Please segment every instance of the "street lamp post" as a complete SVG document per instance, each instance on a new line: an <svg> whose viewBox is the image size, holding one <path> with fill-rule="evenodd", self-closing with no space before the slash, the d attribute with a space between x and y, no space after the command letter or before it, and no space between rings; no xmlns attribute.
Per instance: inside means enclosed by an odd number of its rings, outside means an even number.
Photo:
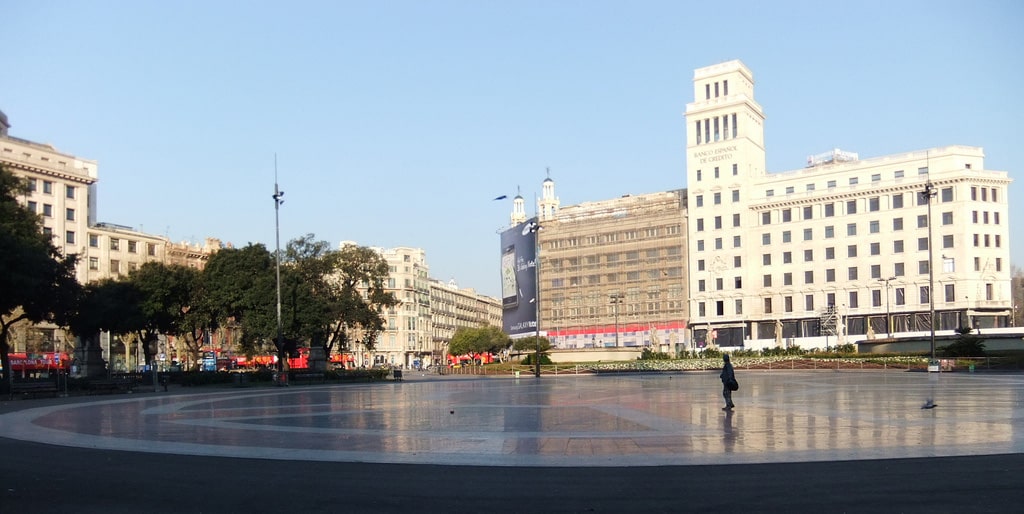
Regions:
<svg viewBox="0 0 1024 514"><path fill-rule="evenodd" d="M881 282L884 282L885 286L886 294L886 321L887 339L892 337L892 329L890 305L890 281L897 279L894 275L893 277L883 278L876 279Z"/></svg>
<svg viewBox="0 0 1024 514"><path fill-rule="evenodd" d="M930 338L930 346L931 360L929 368L933 365L936 358L935 337L935 314L934 299L935 295L934 286L934 273L932 211L931 207L932 199L937 196L938 192L933 183L929 180L926 184L924 190L919 193L927 202L928 242L928 251L929 261L928 265L929 279Z"/></svg>
<svg viewBox="0 0 1024 514"><path fill-rule="evenodd" d="M275 229L276 257L276 344L278 352L278 359L277 368L280 373L284 370L283 355L283 350L284 346L282 332L281 307L280 245L279 228L279 208L283 201L284 192L279 190L276 175L276 155L275 158L275 190L272 196L275 204Z"/></svg>
<svg viewBox="0 0 1024 514"><path fill-rule="evenodd" d="M540 353L540 320L541 316L540 299L540 257L539 232L542 228L538 221L533 221L529 227L529 232L534 235L535 255L534 265L535 283L535 292L534 296L535 308L535 367L534 371L535 377L539 378L541 374Z"/></svg>
<svg viewBox="0 0 1024 514"><path fill-rule="evenodd" d="M615 347L618 348L619 346L619 339L618 306L621 302L623 298L622 294L615 293L610 296L613 307L614 316L615 334Z"/></svg>

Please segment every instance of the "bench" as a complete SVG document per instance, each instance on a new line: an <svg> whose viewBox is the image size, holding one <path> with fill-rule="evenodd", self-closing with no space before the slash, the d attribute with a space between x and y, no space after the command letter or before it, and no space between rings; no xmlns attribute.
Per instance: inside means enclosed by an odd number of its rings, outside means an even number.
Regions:
<svg viewBox="0 0 1024 514"><path fill-rule="evenodd" d="M301 382L314 383L324 383L325 379L325 373L319 372L307 372L305 373L298 373L294 374L294 379L296 383Z"/></svg>
<svg viewBox="0 0 1024 514"><path fill-rule="evenodd" d="M88 384L89 390L94 391L112 392L119 391L132 392L135 386L135 381L127 378L115 378L111 379L104 379L90 380Z"/></svg>
<svg viewBox="0 0 1024 514"><path fill-rule="evenodd" d="M26 396L31 395L33 396L41 393L52 394L56 396L58 392L58 388L55 382L48 380L40 380L42 381L20 382L13 382L11 385L11 394L21 394Z"/></svg>

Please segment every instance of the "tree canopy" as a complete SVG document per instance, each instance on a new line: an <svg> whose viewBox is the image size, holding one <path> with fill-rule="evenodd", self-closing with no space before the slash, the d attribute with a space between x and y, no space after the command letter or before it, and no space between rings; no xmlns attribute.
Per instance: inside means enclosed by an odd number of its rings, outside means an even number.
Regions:
<svg viewBox="0 0 1024 514"><path fill-rule="evenodd" d="M461 327L457 329L448 345L448 353L456 356L480 353L490 353L497 354L508 348L512 342L508 335L502 332L500 328L493 326L484 326L482 327Z"/></svg>

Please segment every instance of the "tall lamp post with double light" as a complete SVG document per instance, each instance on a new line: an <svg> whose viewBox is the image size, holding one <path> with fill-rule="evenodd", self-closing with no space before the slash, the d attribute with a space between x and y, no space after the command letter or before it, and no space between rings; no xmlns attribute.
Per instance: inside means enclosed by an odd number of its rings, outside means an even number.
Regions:
<svg viewBox="0 0 1024 514"><path fill-rule="evenodd" d="M539 378L541 374L540 353L540 321L541 317L540 298L540 256L539 233L542 228L538 221L534 221L527 226L528 231L534 235L535 254L534 256L535 292L534 296L535 310L535 367L534 371L535 377Z"/></svg>
<svg viewBox="0 0 1024 514"><path fill-rule="evenodd" d="M275 164L275 187L273 197L275 205L275 223L276 263L276 345L278 352L278 359L277 368L278 372L284 371L283 352L284 346L282 332L281 307L281 285L280 266L281 256L280 252L279 221L279 207L284 202L283 198L284 192L279 190L276 177L276 161Z"/></svg>
<svg viewBox="0 0 1024 514"><path fill-rule="evenodd" d="M615 335L615 347L618 348L619 346L619 317L618 306L622 301L623 297L624 296L618 293L615 293L610 296L611 302L613 306L614 317Z"/></svg>
<svg viewBox="0 0 1024 514"><path fill-rule="evenodd" d="M933 183L929 180L926 184L924 190L919 193L923 199L927 202L928 244L928 254L929 260L928 264L929 280L930 338L930 350L931 360L929 364L929 372L934 366L937 370L936 360L935 335L935 313L934 298L935 294L934 287L934 271L933 244L932 209L931 210L932 199L936 197L938 192Z"/></svg>
<svg viewBox="0 0 1024 514"><path fill-rule="evenodd" d="M886 331L887 339L892 337L892 327L890 305L890 281L895 280L896 276L876 279L880 282L884 282L886 293Z"/></svg>

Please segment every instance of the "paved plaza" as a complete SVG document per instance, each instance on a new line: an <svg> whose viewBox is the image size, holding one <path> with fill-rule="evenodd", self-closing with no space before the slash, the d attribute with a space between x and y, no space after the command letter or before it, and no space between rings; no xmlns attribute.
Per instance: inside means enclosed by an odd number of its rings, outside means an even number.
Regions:
<svg viewBox="0 0 1024 514"><path fill-rule="evenodd" d="M16 464L39 474L43 491L47 475L74 482L59 472L64 456L77 456L79 473L87 474L89 459L129 459L155 478L178 469L179 479L189 481L189 468L219 484L220 476L203 470L262 470L271 478L275 469L306 473L304 485L354 473L361 479L338 482L342 488L363 484L341 496L377 510L387 507L387 498L436 497L427 511L453 511L441 500L452 500L466 486L480 481L515 498L530 499L530 491L547 498L555 490L560 501L591 499L597 512L620 497L596 500L615 490L628 497L642 494L648 511L671 511L673 497L653 493L719 491L727 497L700 504L716 510L731 510L729 500L741 501L755 488L777 482L843 484L858 470L878 470L886 480L860 475L849 488L908 486L928 477L959 476L957 488L968 479L987 484L987 503L968 504L1002 511L1001 483L1015 498L1024 480L1024 410L1024 375L995 373L928 373L895 371L740 371L735 411L724 412L717 372L523 377L449 377L407 372L403 382L224 389L176 389L163 393L4 402L0 417L1 449L16 457L4 460L4 476L17 475ZM762 502L745 510L773 510L828 501L826 495L782 500L761 490ZM906 511L928 505L951 484L936 482L905 491L918 500L893 510ZM549 511L588 511L579 503L548 503ZM869 500L844 506L846 511L879 505ZM440 493L424 488L445 476ZM6 501L24 500L20 493L8 490ZM958 491L958 501L969 501L971 491ZM493 496L494 490L462 494ZM43 454L51 466L35 463ZM467 503L453 510L474 511ZM937 407L921 409L930 398Z"/></svg>

